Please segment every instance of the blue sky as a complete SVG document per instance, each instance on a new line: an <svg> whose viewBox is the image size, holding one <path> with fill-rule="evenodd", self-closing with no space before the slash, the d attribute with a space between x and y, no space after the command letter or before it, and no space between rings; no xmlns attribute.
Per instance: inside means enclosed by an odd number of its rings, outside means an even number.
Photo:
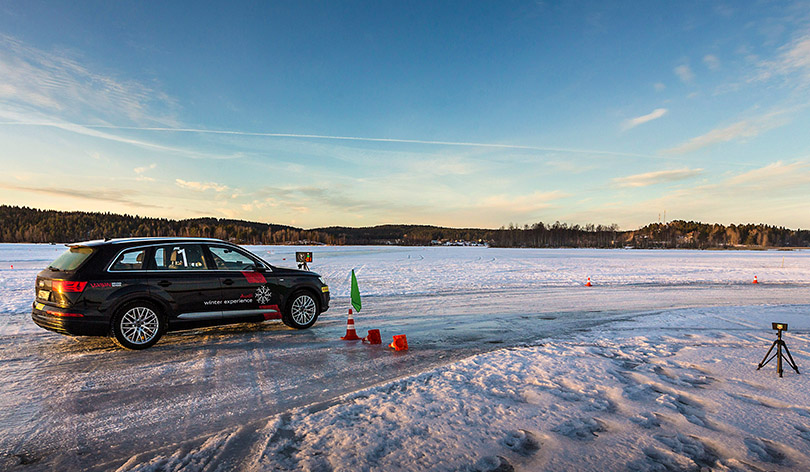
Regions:
<svg viewBox="0 0 810 472"><path fill-rule="evenodd" d="M627 230L665 218L725 223L761 222L795 228L810 227L810 2L380 2L26 2L0 3L0 199L1 203L65 210L107 211L175 218L215 216L311 227L408 223L480 228L548 222L616 224Z"/></svg>

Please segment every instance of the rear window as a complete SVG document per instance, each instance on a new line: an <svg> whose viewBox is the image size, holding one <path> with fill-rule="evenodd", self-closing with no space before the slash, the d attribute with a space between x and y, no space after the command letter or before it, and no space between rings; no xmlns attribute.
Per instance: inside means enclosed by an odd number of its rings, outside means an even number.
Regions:
<svg viewBox="0 0 810 472"><path fill-rule="evenodd" d="M94 249L89 247L70 247L68 250L58 257L55 261L50 264L49 269L61 271L71 271L75 270L93 253Z"/></svg>

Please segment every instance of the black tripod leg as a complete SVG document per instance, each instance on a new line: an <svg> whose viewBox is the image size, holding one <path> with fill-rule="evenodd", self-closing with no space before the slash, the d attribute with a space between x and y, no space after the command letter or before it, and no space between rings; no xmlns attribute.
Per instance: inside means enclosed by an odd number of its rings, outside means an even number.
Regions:
<svg viewBox="0 0 810 472"><path fill-rule="evenodd" d="M761 362L759 364L757 370L759 370L771 360L769 358L766 362L766 360L773 350L774 348L777 344L778 340L773 343Z"/></svg>
<svg viewBox="0 0 810 472"><path fill-rule="evenodd" d="M800 373L797 366L790 353L785 343L783 346L788 357L788 362L791 367L795 370L797 374L801 374Z"/></svg>

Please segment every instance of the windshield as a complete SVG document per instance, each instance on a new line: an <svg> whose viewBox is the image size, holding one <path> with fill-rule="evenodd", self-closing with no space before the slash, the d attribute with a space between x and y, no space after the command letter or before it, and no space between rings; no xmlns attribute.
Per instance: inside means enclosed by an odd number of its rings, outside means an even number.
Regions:
<svg viewBox="0 0 810 472"><path fill-rule="evenodd" d="M72 271L79 267L92 253L93 249L89 247L70 247L69 249L57 258L54 262L50 264L49 269L60 271Z"/></svg>

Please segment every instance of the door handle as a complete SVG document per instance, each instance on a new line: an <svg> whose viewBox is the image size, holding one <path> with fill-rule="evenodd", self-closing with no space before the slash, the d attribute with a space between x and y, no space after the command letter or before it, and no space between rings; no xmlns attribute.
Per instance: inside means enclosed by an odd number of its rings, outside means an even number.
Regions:
<svg viewBox="0 0 810 472"><path fill-rule="evenodd" d="M231 279L226 279L221 282L225 285L229 285L229 286L233 284L235 282Z"/></svg>
<svg viewBox="0 0 810 472"><path fill-rule="evenodd" d="M166 280L161 280L163 281L158 282L158 285L162 287L167 287L171 285L171 282L170 282Z"/></svg>

